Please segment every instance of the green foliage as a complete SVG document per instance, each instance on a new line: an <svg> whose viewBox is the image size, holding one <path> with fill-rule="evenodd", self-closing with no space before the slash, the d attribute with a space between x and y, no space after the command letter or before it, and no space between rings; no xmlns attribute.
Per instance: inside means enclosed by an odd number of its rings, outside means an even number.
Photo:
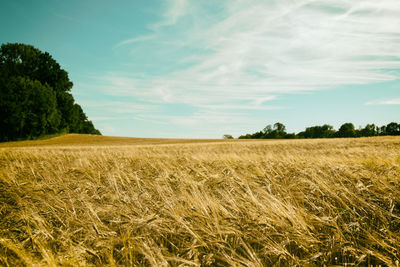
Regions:
<svg viewBox="0 0 400 267"><path fill-rule="evenodd" d="M0 117L2 124L0 132L0 140L10 140L27 138L30 139L45 134L50 134L56 132L60 123L61 115L57 109L57 105L55 93L47 84L43 85L38 81L33 81L28 78L19 77L11 77L2 84L0 107L1 110Z"/></svg>
<svg viewBox="0 0 400 267"><path fill-rule="evenodd" d="M356 131L354 125L351 123L344 123L339 129L337 133L336 131L335 137L356 137Z"/></svg>
<svg viewBox="0 0 400 267"><path fill-rule="evenodd" d="M234 139L232 135L226 134L224 136L223 134L223 139Z"/></svg>
<svg viewBox="0 0 400 267"><path fill-rule="evenodd" d="M245 134L247 135L242 135L237 138L239 139L252 139L252 135L250 134Z"/></svg>
<svg viewBox="0 0 400 267"><path fill-rule="evenodd" d="M68 74L65 70L61 69L59 64L46 52L44 53L30 45L20 44L3 44L0 49L0 108L1 112L0 117L0 141L4 141L36 138L43 135L65 132L100 134L100 133L87 118L80 106L74 103L74 99L70 92L73 84L68 78Z"/></svg>
<svg viewBox="0 0 400 267"><path fill-rule="evenodd" d="M375 124L368 124L363 128L356 130L352 123L345 123L340 127L338 131L334 130L333 126L325 124L322 126L316 126L308 127L303 131L297 134L291 133L286 133L286 126L279 122L274 124L274 126L268 125L261 131L252 134L248 134L240 136L239 139L283 139L306 138L318 138L349 137L365 137L383 135L400 135L400 124L393 122L388 124L378 128Z"/></svg>
<svg viewBox="0 0 400 267"><path fill-rule="evenodd" d="M240 136L239 139L280 139L282 138L291 139L296 137L297 136L293 133L290 134L286 133L286 126L281 123L278 122L273 125L268 125L261 131L257 132L253 134L248 134Z"/></svg>
<svg viewBox="0 0 400 267"><path fill-rule="evenodd" d="M400 135L400 124L398 124L394 122L387 124L385 128L386 135Z"/></svg>
<svg viewBox="0 0 400 267"><path fill-rule="evenodd" d="M328 138L333 136L335 132L333 129L333 126L325 124L326 125L320 126L307 127L305 131L298 134L299 137L306 138Z"/></svg>
<svg viewBox="0 0 400 267"><path fill-rule="evenodd" d="M378 135L378 130L379 128L373 124L367 124L364 128L360 130L359 135L362 136L374 136Z"/></svg>

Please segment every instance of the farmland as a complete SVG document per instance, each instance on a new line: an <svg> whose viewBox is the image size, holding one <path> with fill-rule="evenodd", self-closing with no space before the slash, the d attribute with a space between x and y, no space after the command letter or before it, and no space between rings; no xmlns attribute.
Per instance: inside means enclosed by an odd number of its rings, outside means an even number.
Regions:
<svg viewBox="0 0 400 267"><path fill-rule="evenodd" d="M400 266L400 137L296 140L209 140L124 138L83 135L66 135L45 140L4 143L0 145L0 265L96 266L100 265L157 266L266 266L380 265Z"/></svg>

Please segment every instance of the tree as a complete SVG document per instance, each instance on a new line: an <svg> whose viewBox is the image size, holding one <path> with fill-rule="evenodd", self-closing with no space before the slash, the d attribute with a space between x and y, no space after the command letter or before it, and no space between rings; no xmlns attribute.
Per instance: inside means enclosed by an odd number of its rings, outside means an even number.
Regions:
<svg viewBox="0 0 400 267"><path fill-rule="evenodd" d="M303 131L296 134L292 133L286 133L286 127L282 124L278 122L273 125L275 126L268 125L261 131L252 134L248 134L240 136L239 139L258 139L262 138L269 139L283 138L287 139L300 138L321 138L344 137L353 137L385 135L400 135L400 124L393 122L383 126L379 127L374 124L368 124L362 129L361 125L357 131L352 123L346 123L342 125L338 131L334 130L333 126L326 124L322 126L316 126L308 127Z"/></svg>
<svg viewBox="0 0 400 267"><path fill-rule="evenodd" d="M281 123L278 122L274 124L274 130L276 130L278 134L279 135L281 136L285 134L286 129L285 125L284 125Z"/></svg>
<svg viewBox="0 0 400 267"><path fill-rule="evenodd" d="M268 138L272 138L277 139L284 138L286 135L286 126L281 123L278 122L274 124L273 131L269 134Z"/></svg>
<svg viewBox="0 0 400 267"><path fill-rule="evenodd" d="M299 137L308 138L327 138L332 137L335 133L334 129L333 131L333 126L325 124L326 125L320 126L307 127L305 131L298 134Z"/></svg>
<svg viewBox="0 0 400 267"><path fill-rule="evenodd" d="M61 68L59 64L52 58L50 54L46 52L44 53L30 45L15 43L10 43L8 44L2 44L0 51L0 64L3 66L2 71L7 77L16 76L21 76L28 77L32 80L38 80L43 84L47 83L50 87L58 93L63 92L69 92L74 84L69 80L67 72Z"/></svg>
<svg viewBox="0 0 400 267"><path fill-rule="evenodd" d="M376 136L378 133L377 128L379 128L374 125L376 124L367 124L365 127L360 130L360 135L366 137L372 136Z"/></svg>
<svg viewBox="0 0 400 267"><path fill-rule="evenodd" d="M38 81L33 81L28 78L20 77L10 77L0 94L1 99L0 106L0 117L2 124L0 132L0 139L5 141L26 138L30 139L42 135L56 132L59 125L61 116L57 108L56 96L53 90L47 84L43 85Z"/></svg>
<svg viewBox="0 0 400 267"><path fill-rule="evenodd" d="M344 123L339 129L337 133L336 134L337 137L356 137L356 131L354 125L351 123Z"/></svg>
<svg viewBox="0 0 400 267"><path fill-rule="evenodd" d="M392 122L387 125L386 126L386 134L389 135L400 135L400 124L397 124L396 122Z"/></svg>
<svg viewBox="0 0 400 267"><path fill-rule="evenodd" d="M273 130L273 129L271 125L267 125L263 130L263 133L266 135L270 134Z"/></svg>
<svg viewBox="0 0 400 267"><path fill-rule="evenodd" d="M259 139L263 138L264 135L262 131L258 131L260 132L257 132L251 135L251 139Z"/></svg>
<svg viewBox="0 0 400 267"><path fill-rule="evenodd" d="M245 134L247 135L242 135L237 138L239 139L251 139L251 134Z"/></svg>
<svg viewBox="0 0 400 267"><path fill-rule="evenodd" d="M273 125L268 125L261 131L250 134L243 135L239 136L239 139L254 139L261 138L270 139L283 138L287 139L300 138L321 138L344 137L378 136L389 135L400 135L400 124L393 122L383 126L379 127L374 124L368 124L362 129L361 125L357 131L352 123L346 123L342 125L338 131L335 131L331 125L325 124L321 126L316 126L308 127L303 131L296 134L292 133L286 133L286 126L278 122Z"/></svg>
<svg viewBox="0 0 400 267"><path fill-rule="evenodd" d="M288 133L283 137L286 139L295 139L296 138L296 134L294 133Z"/></svg>
<svg viewBox="0 0 400 267"><path fill-rule="evenodd" d="M274 126L268 125L264 128L262 132L258 132L262 135L260 136L255 138L274 139L281 138L285 138L286 134L286 126L281 123L278 122L273 125Z"/></svg>
<svg viewBox="0 0 400 267"><path fill-rule="evenodd" d="M380 127L378 133L380 136L388 135L386 133L386 126L384 125Z"/></svg>
<svg viewBox="0 0 400 267"><path fill-rule="evenodd" d="M302 131L296 134L297 139L298 138L307 138L305 137L306 133L305 131L304 131Z"/></svg>
<svg viewBox="0 0 400 267"><path fill-rule="evenodd" d="M20 44L2 44L0 50L0 93L1 99L0 104L1 108L0 123L0 141L13 140L27 138L34 138L44 134L53 133L62 131L84 133L100 134L100 132L94 128L92 122L88 121L86 116L79 105L74 103L74 99L70 92L73 84L68 77L68 73L46 52L44 53L30 45Z"/></svg>
<svg viewBox="0 0 400 267"><path fill-rule="evenodd" d="M223 139L234 139L232 135L226 134L224 136L223 134Z"/></svg>

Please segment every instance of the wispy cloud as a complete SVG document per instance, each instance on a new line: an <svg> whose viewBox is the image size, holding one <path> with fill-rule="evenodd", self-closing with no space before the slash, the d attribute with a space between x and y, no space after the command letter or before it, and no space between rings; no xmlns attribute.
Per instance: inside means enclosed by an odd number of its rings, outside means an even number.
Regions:
<svg viewBox="0 0 400 267"><path fill-rule="evenodd" d="M400 98L396 98L396 99L377 100L366 102L365 105L400 105Z"/></svg>
<svg viewBox="0 0 400 267"><path fill-rule="evenodd" d="M153 34L151 35L146 35L134 37L120 42L114 46L114 48L118 48L118 47L126 45L131 44L138 42L141 42L150 40L155 39L156 36Z"/></svg>
<svg viewBox="0 0 400 267"><path fill-rule="evenodd" d="M116 73L109 73L107 79L114 93L133 95L143 99L163 102L203 104L222 103L229 107L232 102L242 98L252 99L248 102L249 108L258 99L286 93L318 90L348 84L364 84L399 79L399 73L390 70L400 69L400 35L398 31L400 27L400 6L396 0L383 0L378 2L374 0L308 1L260 1L228 1L224 11L226 15L211 25L189 29L184 37L184 45L208 52L201 54L183 54L178 60L195 57L195 63L186 68L177 67L176 71L141 79L136 79L127 75ZM166 13L163 21L156 25L173 25L189 8L197 8L185 0L174 0ZM150 37L144 36L121 42L129 43ZM158 41L173 41L173 37L160 36ZM201 14L197 14L193 19L201 20ZM200 22L194 25L204 25Z"/></svg>
<svg viewBox="0 0 400 267"><path fill-rule="evenodd" d="M117 118L113 117L110 117L104 116L102 117L89 117L88 119L95 122L108 121L113 121Z"/></svg>
<svg viewBox="0 0 400 267"><path fill-rule="evenodd" d="M271 105L267 106L263 105L257 105L251 106L247 104L241 104L243 105L238 104L234 105L227 105L223 104L221 105L198 105L198 107L207 110L237 110L235 111L242 110L279 110L284 109L287 107L279 106L275 106Z"/></svg>
<svg viewBox="0 0 400 267"><path fill-rule="evenodd" d="M181 17L185 16L188 12L188 0L169 0L165 2L166 8L164 12L161 16L161 20L155 23L148 25L148 28L154 33L139 36L135 36L131 38L122 41L116 44L113 48L115 49L126 45L131 44L148 41L152 40L157 39L157 34L161 31L163 27L175 25Z"/></svg>
<svg viewBox="0 0 400 267"><path fill-rule="evenodd" d="M137 53L158 53L153 66L155 74L149 74L138 77L126 72L109 71L99 78L103 83L103 91L110 95L131 97L140 101L157 104L170 103L184 104L195 107L200 112L187 116L167 116L141 113L141 119L166 120L175 124L197 125L203 123L212 128L214 118L236 124L238 118L246 117L246 112L254 110L264 111L289 108L275 104L283 94L301 93L327 89L347 85L361 85L400 79L400 5L398 0L323 0L311 1L307 0L293 1L289 0L269 1L259 0L239 1L221 1L213 11L202 2L182 0L170 0L169 5L161 17L160 22L149 25L153 33L120 42L116 47L125 45ZM399 99L367 102L367 105L399 104ZM229 112L238 111L234 120L230 120ZM146 50L146 42L151 42L152 51ZM161 66L168 64L168 71L161 71ZM127 58L134 54L128 51Z"/></svg>
<svg viewBox="0 0 400 267"><path fill-rule="evenodd" d="M135 119L135 116L146 114L148 115L154 113L160 112L160 107L156 105L152 104L144 104L132 102L129 102L129 98L124 101L80 101L80 104L87 110L89 115L89 119L98 122L109 121L113 121L130 120Z"/></svg>
<svg viewBox="0 0 400 267"><path fill-rule="evenodd" d="M163 19L161 21L151 25L148 26L153 30L157 30L162 27L175 25L179 19L187 13L188 7L188 0L168 0L167 3L167 7L166 11L163 15Z"/></svg>
<svg viewBox="0 0 400 267"><path fill-rule="evenodd" d="M152 104L141 104L129 102L117 101L81 101L81 104L86 107L91 108L101 108L115 110L122 110L122 112L116 112L119 113L128 113L135 112L143 110L154 110L158 108L156 105Z"/></svg>

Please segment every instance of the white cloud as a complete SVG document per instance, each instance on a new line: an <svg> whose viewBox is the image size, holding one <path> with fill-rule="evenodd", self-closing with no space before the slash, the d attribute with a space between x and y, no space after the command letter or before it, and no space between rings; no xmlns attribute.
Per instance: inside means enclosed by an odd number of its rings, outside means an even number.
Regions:
<svg viewBox="0 0 400 267"><path fill-rule="evenodd" d="M118 47L126 45L131 44L138 42L141 42L151 40L156 38L156 36L154 35L141 35L143 36L139 36L128 39L120 42L114 46L114 48L118 48Z"/></svg>
<svg viewBox="0 0 400 267"><path fill-rule="evenodd" d="M104 116L102 117L89 117L88 119L95 122L104 121L113 121L117 119L114 117L110 117Z"/></svg>
<svg viewBox="0 0 400 267"><path fill-rule="evenodd" d="M137 36L124 40L116 44L113 48L115 49L126 45L153 40L157 38L157 33L164 27L168 26L172 26L176 24L180 18L186 15L188 11L188 0L168 0L166 3L167 9L162 16L162 20L156 23L152 24L148 26L154 33L145 35Z"/></svg>
<svg viewBox="0 0 400 267"><path fill-rule="evenodd" d="M186 55L180 59L196 60L195 64L185 69L178 69L174 72L140 79L116 72L107 74L108 90L114 94L131 95L147 101L190 104L197 105L213 105L223 104L227 107L235 106L238 99L247 99L248 108L254 108L254 103L261 103L258 107L262 107L262 99L286 93L309 91L335 87L348 84L365 84L393 80L399 78L398 72L388 71L400 68L400 6L398 0L363 0L291 1L287 0L273 1L238 1L227 1L226 14L218 22L204 26L201 13L194 17L199 23L186 31L182 46L207 49L208 53ZM162 31L161 26L173 25L192 8L196 8L193 3L185 0L171 0L170 8L166 12L162 21L156 25L157 31ZM168 39L163 35L159 35L160 41L174 41L173 36Z"/></svg>
<svg viewBox="0 0 400 267"><path fill-rule="evenodd" d="M364 104L367 105L400 105L400 98L395 99L379 100L370 101Z"/></svg>
<svg viewBox="0 0 400 267"><path fill-rule="evenodd" d="M207 110L276 110L285 109L285 107L279 106L271 106L273 105L265 106L257 105L251 106L247 104L239 105L230 105L223 104L219 105L197 105L197 107Z"/></svg>
<svg viewBox="0 0 400 267"><path fill-rule="evenodd" d="M154 112L148 109L125 108L120 110L135 113L135 119L188 127L209 136L218 129L233 134L253 131L264 124L268 118L249 118L249 112L289 108L275 104L284 94L309 92L347 85L360 85L400 79L400 4L398 0L298 0L271 0L235 0L217 2L223 8L213 13L203 6L207 3L184 0L171 0L160 22L148 26L153 31L150 35L138 36L121 42L115 46L130 46L136 54L142 52L157 53L157 57L143 63L151 63L154 68L161 67L166 60L170 64L168 73L157 69L151 74L135 74L110 71L97 78L101 81L103 91L110 95L131 97L145 103L152 103L157 106L167 103L191 105L197 111L190 115L172 116ZM370 101L365 105L399 105L400 99ZM144 50L147 42L151 42L151 51ZM184 20L190 16L190 23L183 25ZM174 49L173 54L167 49ZM135 54L129 53L127 58Z"/></svg>
<svg viewBox="0 0 400 267"><path fill-rule="evenodd" d="M130 117L125 116L120 115L139 114L144 113L155 112L159 111L159 106L152 104L141 104L130 102L128 98L125 102L121 101L80 101L81 105L90 111L96 111L97 114L104 114L104 115L93 117L93 120L105 120L118 119L116 118L122 119L126 119Z"/></svg>
<svg viewBox="0 0 400 267"><path fill-rule="evenodd" d="M175 25L179 19L185 15L187 13L188 9L188 0L168 0L167 3L168 7L166 11L163 15L163 20L155 24L150 25L150 28L157 31L158 30L162 27Z"/></svg>

